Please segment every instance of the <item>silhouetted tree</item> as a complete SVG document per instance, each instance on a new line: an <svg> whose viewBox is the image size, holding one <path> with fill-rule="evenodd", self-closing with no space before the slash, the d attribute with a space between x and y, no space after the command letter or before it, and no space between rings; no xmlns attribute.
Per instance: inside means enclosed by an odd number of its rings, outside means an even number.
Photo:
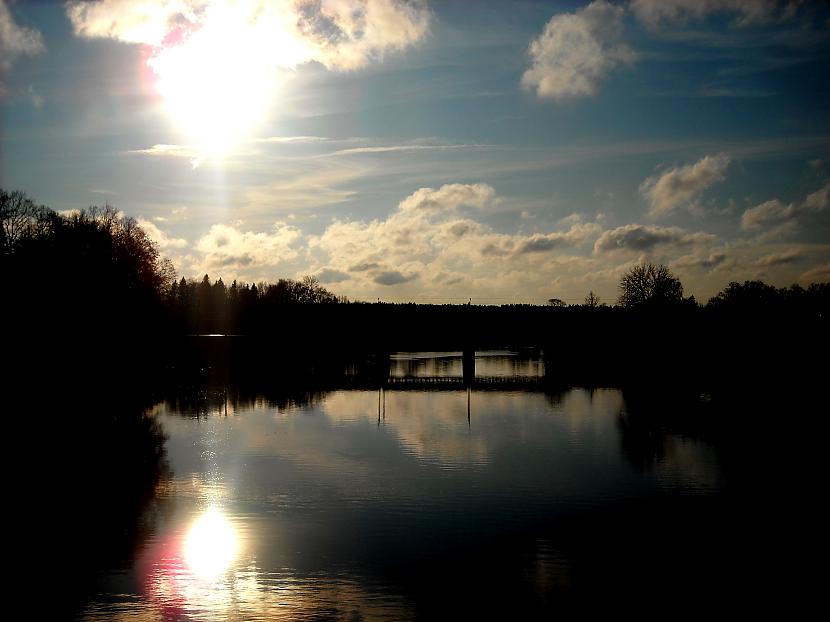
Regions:
<svg viewBox="0 0 830 622"><path fill-rule="evenodd" d="M593 308L600 306L601 303L600 298L595 295L593 291L589 291L589 294L585 298L584 305L588 307Z"/></svg>
<svg viewBox="0 0 830 622"><path fill-rule="evenodd" d="M565 307L566 303L562 300L557 298L550 298L547 302L548 306L557 307Z"/></svg>
<svg viewBox="0 0 830 622"><path fill-rule="evenodd" d="M630 308L646 305L662 305L682 302L683 298L683 288L680 282L664 264L657 265L650 263L644 263L633 267L621 278L620 285L619 305Z"/></svg>
<svg viewBox="0 0 830 622"><path fill-rule="evenodd" d="M42 206L38 206L31 198L21 191L6 191L0 188L0 254L6 255L12 253L25 240L35 238L48 232L49 226L53 221L51 217L54 213Z"/></svg>

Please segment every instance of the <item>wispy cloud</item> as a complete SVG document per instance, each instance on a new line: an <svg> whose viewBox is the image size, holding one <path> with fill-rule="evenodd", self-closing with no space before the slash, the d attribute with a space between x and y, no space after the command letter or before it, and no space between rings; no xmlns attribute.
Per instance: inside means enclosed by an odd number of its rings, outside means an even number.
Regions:
<svg viewBox="0 0 830 622"><path fill-rule="evenodd" d="M800 250L789 250L780 253L776 253L765 255L757 259L754 263L755 266L762 268L766 268L791 264L799 262L805 258L805 254Z"/></svg>
<svg viewBox="0 0 830 622"><path fill-rule="evenodd" d="M150 147L142 149L128 150L124 152L125 154L155 157L176 158L184 158L189 160L192 168L198 168L204 161L205 157L203 152L198 148L193 146L166 144L156 144Z"/></svg>
<svg viewBox="0 0 830 622"><path fill-rule="evenodd" d="M255 139L254 142L259 143L282 144L309 143L317 143L331 140L330 138L318 136L273 136L269 137Z"/></svg>
<svg viewBox="0 0 830 622"><path fill-rule="evenodd" d="M788 0L631 0L630 9L639 19L651 28L655 28L663 24L675 24L701 20L713 14L731 14L735 16L734 25L741 27L766 23L774 19L787 19L793 16L801 2Z"/></svg>
<svg viewBox="0 0 830 622"><path fill-rule="evenodd" d="M343 149L333 152L328 155L337 156L399 152L438 151L477 149L487 148L490 145L478 144L402 144L398 145L367 146Z"/></svg>
<svg viewBox="0 0 830 622"><path fill-rule="evenodd" d="M162 157L173 157L192 158L197 156L200 152L196 147L184 145L162 144L156 144L150 147L142 149L128 150L125 153L129 154L155 156Z"/></svg>
<svg viewBox="0 0 830 622"><path fill-rule="evenodd" d="M43 53L46 49L40 32L36 29L20 25L16 23L5 0L0 0L0 70L9 70L15 60L21 56L29 56ZM0 95L4 87L0 81Z"/></svg>

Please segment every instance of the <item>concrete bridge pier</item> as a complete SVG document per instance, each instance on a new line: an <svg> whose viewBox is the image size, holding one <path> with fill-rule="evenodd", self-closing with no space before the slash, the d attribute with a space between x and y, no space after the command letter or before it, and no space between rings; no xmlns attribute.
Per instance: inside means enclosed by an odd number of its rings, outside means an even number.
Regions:
<svg viewBox="0 0 830 622"><path fill-rule="evenodd" d="M462 368L463 382L465 386L470 387L474 383L475 377L475 350L472 348L464 348L462 356Z"/></svg>

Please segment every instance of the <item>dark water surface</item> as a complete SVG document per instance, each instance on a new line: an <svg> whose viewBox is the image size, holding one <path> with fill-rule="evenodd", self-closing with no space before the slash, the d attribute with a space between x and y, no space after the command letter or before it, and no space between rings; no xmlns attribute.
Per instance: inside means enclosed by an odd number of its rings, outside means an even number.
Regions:
<svg viewBox="0 0 830 622"><path fill-rule="evenodd" d="M749 544L735 518L733 499L715 448L705 439L637 424L621 390L572 388L562 392L449 389L336 390L274 404L261 398L242 401L216 391L195 404L186 400L162 402L153 409L166 434L170 472L144 516L150 534L125 566L100 573L99 592L80 614L86 620L199 620L440 619L448 616L517 619L546 618L572 607L612 607L619 603L650 609L667 598L682 608L742 597L738 577L747 573ZM461 353L402 353L392 356L390 376L462 376ZM534 377L545 373L541 360L506 353L480 353L476 361L477 375Z"/></svg>

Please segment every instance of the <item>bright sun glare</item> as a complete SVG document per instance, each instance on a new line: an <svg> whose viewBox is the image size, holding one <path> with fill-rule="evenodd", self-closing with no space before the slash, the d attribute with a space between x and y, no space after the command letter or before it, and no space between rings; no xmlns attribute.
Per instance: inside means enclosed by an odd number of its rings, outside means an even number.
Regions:
<svg viewBox="0 0 830 622"><path fill-rule="evenodd" d="M254 127L262 122L273 95L277 66L290 66L299 53L296 38L276 20L253 20L240 5L217 3L197 28L173 33L147 63L156 75L156 87L174 121L205 155L221 156L236 144L244 140Z"/></svg>
<svg viewBox="0 0 830 622"><path fill-rule="evenodd" d="M206 580L213 580L226 570L235 557L237 549L237 540L235 532L231 524L218 508L211 507L194 522L188 534L184 544L184 556L189 567L196 576Z"/></svg>

